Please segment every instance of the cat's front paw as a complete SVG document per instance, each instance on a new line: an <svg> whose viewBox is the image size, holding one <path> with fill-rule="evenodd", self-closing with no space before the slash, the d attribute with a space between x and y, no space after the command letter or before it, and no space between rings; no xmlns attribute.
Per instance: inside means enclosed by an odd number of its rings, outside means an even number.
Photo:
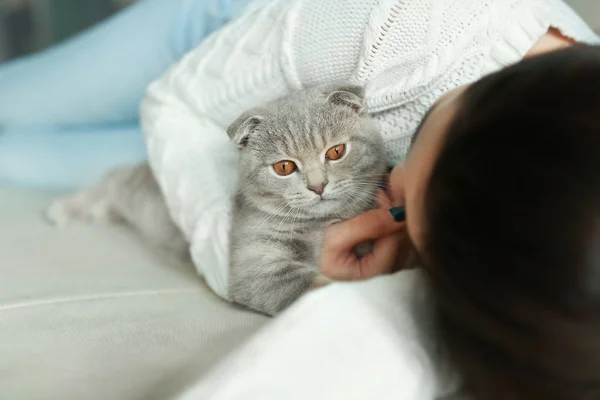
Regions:
<svg viewBox="0 0 600 400"><path fill-rule="evenodd" d="M330 278L329 278L324 275L320 274L315 276L312 280L312 285L311 283L310 289L313 290L324 287L333 282Z"/></svg>

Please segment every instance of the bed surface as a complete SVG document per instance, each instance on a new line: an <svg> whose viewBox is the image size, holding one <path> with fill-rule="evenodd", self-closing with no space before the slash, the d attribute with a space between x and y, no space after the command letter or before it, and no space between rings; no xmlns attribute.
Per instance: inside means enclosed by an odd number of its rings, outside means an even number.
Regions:
<svg viewBox="0 0 600 400"><path fill-rule="evenodd" d="M0 188L0 355L0 398L31 399L63 399L74 398L97 399L165 399L179 392L266 322L264 317L238 309L224 302L211 293L190 266L180 265L162 258L125 226L92 226L80 225L59 229L46 224L42 212L54 196L49 193Z"/></svg>

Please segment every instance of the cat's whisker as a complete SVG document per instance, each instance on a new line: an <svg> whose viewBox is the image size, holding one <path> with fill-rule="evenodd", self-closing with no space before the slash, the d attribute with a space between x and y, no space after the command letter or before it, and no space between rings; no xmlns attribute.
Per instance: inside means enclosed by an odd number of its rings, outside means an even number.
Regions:
<svg viewBox="0 0 600 400"><path fill-rule="evenodd" d="M360 180L356 179L358 180L353 180L352 179L351 184L356 184L361 183L379 187L390 187L390 185L388 182L375 180Z"/></svg>
<svg viewBox="0 0 600 400"><path fill-rule="evenodd" d="M356 186L367 187L378 188L381 186L374 184L376 183L368 182L355 182L347 186Z"/></svg>
<svg viewBox="0 0 600 400"><path fill-rule="evenodd" d="M356 174L358 175L354 175L353 178L372 178L380 180L383 180L386 176L387 175L375 174Z"/></svg>
<svg viewBox="0 0 600 400"><path fill-rule="evenodd" d="M280 234L283 235L286 231L286 225L290 225L290 231L292 231L297 218L298 218L299 214L299 213L304 209L300 207L296 207L291 209L292 212L290 213L284 221L284 223L280 231Z"/></svg>
<svg viewBox="0 0 600 400"><path fill-rule="evenodd" d="M373 197L365 194L361 192L356 192L358 193L354 193L350 196L349 194L348 197L352 203L352 205L362 206L370 203L373 202Z"/></svg>
<svg viewBox="0 0 600 400"><path fill-rule="evenodd" d="M389 183L381 181L371 180L353 180L352 183L363 183L372 185L383 186L389 186Z"/></svg>
<svg viewBox="0 0 600 400"><path fill-rule="evenodd" d="M294 230L296 222L300 215L300 214L303 210L299 208L298 208L293 220L292 221L290 225L290 235L292 235L295 233Z"/></svg>
<svg viewBox="0 0 600 400"><path fill-rule="evenodd" d="M347 206L347 208L351 208L352 207L352 203L349 201L347 197L350 197L347 195L343 195L341 198L345 203Z"/></svg>
<svg viewBox="0 0 600 400"><path fill-rule="evenodd" d="M344 200L348 206L349 210L350 209L354 208L357 204L357 201L349 195L344 197Z"/></svg>
<svg viewBox="0 0 600 400"><path fill-rule="evenodd" d="M286 214L282 219L275 229L273 234L271 236L268 243L269 244L273 241L277 241L279 237L281 227L284 226L287 219L294 209L290 208L288 212Z"/></svg>
<svg viewBox="0 0 600 400"><path fill-rule="evenodd" d="M364 194L365 190L369 191L369 194L377 190L375 189L379 189L378 187L372 184L360 183L355 183L357 184L352 184L344 186L341 186L340 189L345 192L354 192L358 190Z"/></svg>
<svg viewBox="0 0 600 400"><path fill-rule="evenodd" d="M277 217L279 211L283 210L288 205L284 203L283 203L279 205L271 212L273 213L269 214L268 214L258 222L255 226L256 231L258 231L268 222L276 217Z"/></svg>
<svg viewBox="0 0 600 400"><path fill-rule="evenodd" d="M350 180L353 181L361 181L378 182L385 182L385 180L368 177L363 177L357 176L359 177L354 177Z"/></svg>
<svg viewBox="0 0 600 400"><path fill-rule="evenodd" d="M375 189L386 191L390 189L390 186L386 185L380 185L372 183L355 182L349 187L355 186L353 187L357 187L361 189L365 189L365 188L377 190Z"/></svg>
<svg viewBox="0 0 600 400"><path fill-rule="evenodd" d="M367 200L370 201L374 200L374 196L371 195L361 190L362 191L357 191L353 193L352 192L352 197L354 198Z"/></svg>

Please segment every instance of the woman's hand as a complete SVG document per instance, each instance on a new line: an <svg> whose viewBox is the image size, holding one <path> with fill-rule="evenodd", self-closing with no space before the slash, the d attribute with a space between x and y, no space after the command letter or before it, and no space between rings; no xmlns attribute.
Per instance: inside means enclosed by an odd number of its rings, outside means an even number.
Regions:
<svg viewBox="0 0 600 400"><path fill-rule="evenodd" d="M378 275L390 273L405 266L410 257L412 246L410 242L406 228L406 223L395 222L389 212L392 202L384 192L380 192L378 202L378 208L364 213L347 221L331 225L326 231L321 256L321 272L332 280L357 280L368 279ZM354 252L355 246L371 240L374 242L371 252L360 258Z"/></svg>

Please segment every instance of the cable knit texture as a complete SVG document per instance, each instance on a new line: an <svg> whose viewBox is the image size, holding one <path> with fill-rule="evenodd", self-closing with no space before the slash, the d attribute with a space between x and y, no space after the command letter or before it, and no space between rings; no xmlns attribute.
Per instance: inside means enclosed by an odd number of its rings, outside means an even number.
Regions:
<svg viewBox="0 0 600 400"><path fill-rule="evenodd" d="M142 127L147 141L150 163L164 193L173 218L191 243L191 252L198 270L216 293L227 299L227 256L231 198L235 185L237 152L225 133L226 127L245 110L309 86L336 81L344 81L365 85L368 109L375 120L385 141L388 161L392 164L402 161L408 150L411 136L425 113L437 98L449 90L520 60L550 26L557 27L566 35L583 42L598 43L598 38L572 10L559 0L256 0L238 18L213 35L186 56L150 87L142 106Z"/></svg>

